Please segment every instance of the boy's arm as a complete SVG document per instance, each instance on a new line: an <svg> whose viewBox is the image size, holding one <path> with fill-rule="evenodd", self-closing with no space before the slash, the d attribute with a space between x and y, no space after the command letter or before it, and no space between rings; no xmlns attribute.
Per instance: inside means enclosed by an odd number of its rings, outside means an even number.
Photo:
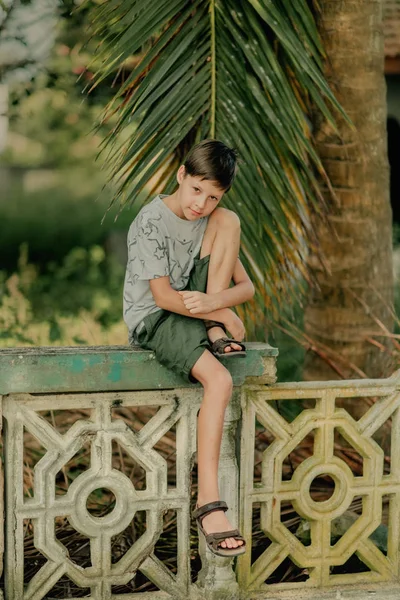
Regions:
<svg viewBox="0 0 400 600"><path fill-rule="evenodd" d="M213 294L206 294L196 291L183 291L177 292L182 296L185 306L191 311L191 315L196 316L200 313L205 311L210 316L210 311L215 311L238 305L243 303L250 299L254 296L255 288L238 257L234 270L233 275L234 286L220 292ZM207 318L214 318L209 316Z"/></svg>
<svg viewBox="0 0 400 600"><path fill-rule="evenodd" d="M186 316L201 319L209 319L222 322L229 330L235 321L236 314L228 308L223 308L211 312L194 314L186 308L182 297L179 293L171 287L169 277L160 277L158 278L149 280L150 288L154 298L156 305L160 308Z"/></svg>

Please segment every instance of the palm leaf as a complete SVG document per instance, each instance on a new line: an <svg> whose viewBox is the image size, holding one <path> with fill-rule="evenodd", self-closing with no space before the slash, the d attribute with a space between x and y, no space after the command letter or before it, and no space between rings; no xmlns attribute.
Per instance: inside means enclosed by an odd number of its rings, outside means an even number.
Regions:
<svg viewBox="0 0 400 600"><path fill-rule="evenodd" d="M104 146L113 148L110 157L110 176L117 184L117 192L112 202L119 200L123 206L149 200L157 190L170 194L176 186L175 173L186 153L193 144L207 137L219 139L239 150L241 164L234 186L224 199L224 204L239 214L242 225L242 260L258 290L252 306L256 315L262 314L266 304L274 312L282 299L294 294L300 276L307 277L306 260L308 247L313 238L310 222L310 210L323 212L324 203L318 182L320 177L329 188L329 181L316 150L307 114L310 108L316 106L337 132L332 109L342 115L351 127L351 122L336 100L322 74L324 54L313 15L305 0L170 0L120 0L104 3L93 21L95 35L104 38L95 63L103 65L96 74L94 86L121 66L134 53L140 53L140 60L104 111L103 120L113 115L117 117L116 123ZM135 135L119 144L119 135L132 120L136 125ZM159 175L159 184L148 185Z"/></svg>

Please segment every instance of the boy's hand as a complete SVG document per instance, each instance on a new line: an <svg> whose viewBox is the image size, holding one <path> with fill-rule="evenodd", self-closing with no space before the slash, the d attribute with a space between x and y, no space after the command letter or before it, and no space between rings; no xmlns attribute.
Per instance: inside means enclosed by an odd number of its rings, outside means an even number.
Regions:
<svg viewBox="0 0 400 600"><path fill-rule="evenodd" d="M216 302L215 295L211 294L208 294L196 291L178 291L182 298L186 308L193 314L208 313L218 309Z"/></svg>

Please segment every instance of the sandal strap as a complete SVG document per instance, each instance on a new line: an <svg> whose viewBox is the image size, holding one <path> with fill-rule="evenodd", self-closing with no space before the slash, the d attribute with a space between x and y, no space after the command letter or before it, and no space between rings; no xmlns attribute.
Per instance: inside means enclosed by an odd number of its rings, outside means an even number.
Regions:
<svg viewBox="0 0 400 600"><path fill-rule="evenodd" d="M212 345L211 348L212 352L223 352L225 348L233 342L241 346L243 351L247 349L243 343L236 340L225 337L217 339ZM231 349L231 353L239 352L239 350Z"/></svg>
<svg viewBox="0 0 400 600"><path fill-rule="evenodd" d="M204 320L206 331L214 327L219 327L223 329L226 333L225 325L221 322L210 320Z"/></svg>
<svg viewBox="0 0 400 600"><path fill-rule="evenodd" d="M219 510L227 511L228 509L227 503L224 501L215 501L206 504L198 508L193 511L193 517L197 519L213 512Z"/></svg>
<svg viewBox="0 0 400 600"><path fill-rule="evenodd" d="M246 350L246 347L244 343L239 341L235 339L229 338L222 338L226 341L230 343L235 343L241 346L242 346L243 350Z"/></svg>
<svg viewBox="0 0 400 600"><path fill-rule="evenodd" d="M214 540L212 539L219 540L223 540L230 537L235 538L240 538L242 537L238 529L233 529L235 530L230 530L228 531L211 533L206 536L206 537L207 542L211 542Z"/></svg>
<svg viewBox="0 0 400 600"><path fill-rule="evenodd" d="M239 534L240 535L232 535L233 532L225 532L231 535L226 535L223 539L219 539L217 534L211 534L206 537L206 543L210 546L216 551L222 550L221 544L224 538L225 539L228 537L233 537L237 540L243 542L243 544L235 548L223 548L223 550L232 554L235 555L239 553L243 553L243 549L246 547L246 542L243 537Z"/></svg>

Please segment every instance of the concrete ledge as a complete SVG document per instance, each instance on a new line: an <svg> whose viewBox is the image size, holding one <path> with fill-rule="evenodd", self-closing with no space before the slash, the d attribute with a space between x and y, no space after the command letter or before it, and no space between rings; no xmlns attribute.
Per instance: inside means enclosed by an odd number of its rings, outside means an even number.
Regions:
<svg viewBox="0 0 400 600"><path fill-rule="evenodd" d="M122 346L103 346L83 347L25 347L0 350L0 394L17 393L83 392L92 391L171 389L178 387L200 387L200 384L191 384L158 363L153 352L147 351L138 347ZM246 343L247 349L247 358L229 358L221 360L232 374L234 385L242 385L247 377L260 377L260 383L273 383L268 373L273 373L272 366L278 353L277 349L265 343Z"/></svg>
<svg viewBox="0 0 400 600"><path fill-rule="evenodd" d="M316 589L310 588L302 589L294 589L285 592L255 593L248 593L242 597L251 600L399 600L400 596L400 587L393 587L393 583L389 585L383 582L380 584L372 585L344 586L327 591L326 589Z"/></svg>

